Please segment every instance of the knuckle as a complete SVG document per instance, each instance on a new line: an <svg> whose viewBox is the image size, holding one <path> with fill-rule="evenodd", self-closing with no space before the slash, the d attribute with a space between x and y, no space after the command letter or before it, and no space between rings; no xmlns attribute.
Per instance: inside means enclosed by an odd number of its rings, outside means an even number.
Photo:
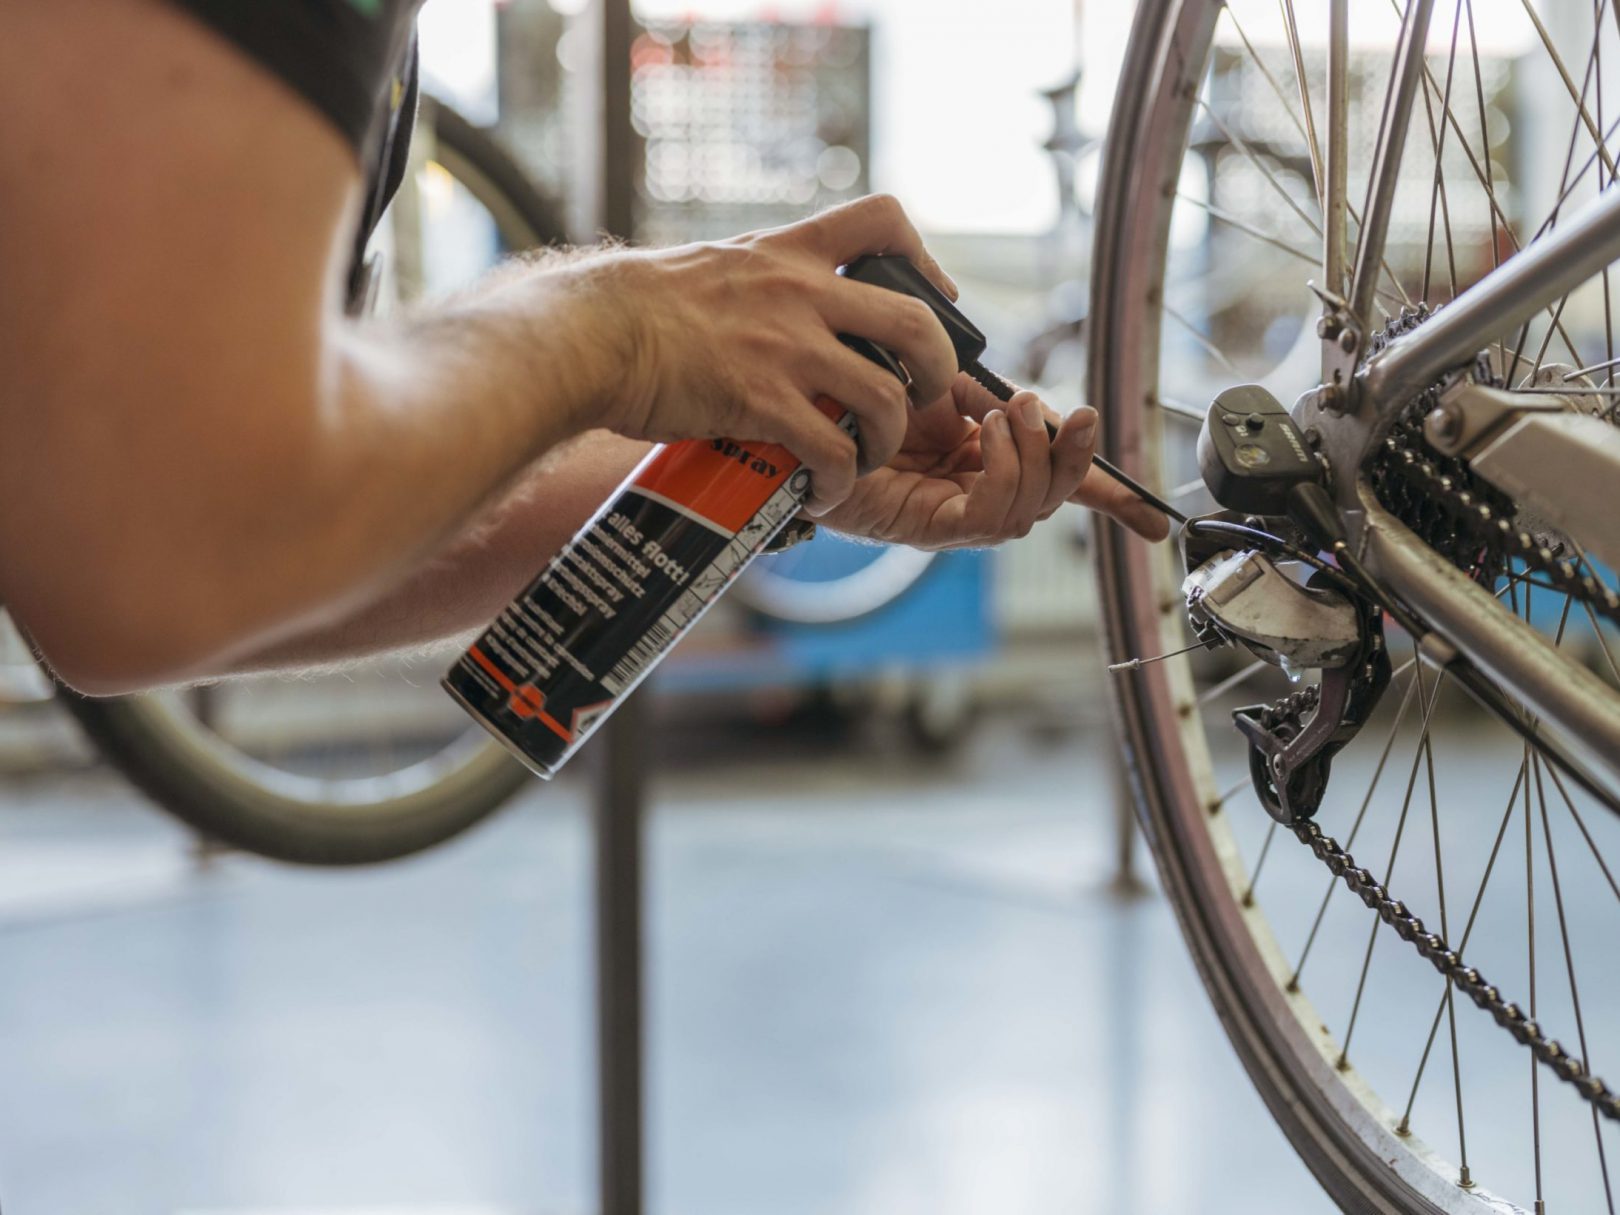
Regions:
<svg viewBox="0 0 1620 1215"><path fill-rule="evenodd" d="M933 329L939 327L931 309L922 301L908 298L898 301L901 306L897 314L898 340L914 349L924 347Z"/></svg>
<svg viewBox="0 0 1620 1215"><path fill-rule="evenodd" d="M904 212L899 200L894 194L886 192L878 192L868 196L862 201L869 210L878 215L888 218L899 218L903 216Z"/></svg>

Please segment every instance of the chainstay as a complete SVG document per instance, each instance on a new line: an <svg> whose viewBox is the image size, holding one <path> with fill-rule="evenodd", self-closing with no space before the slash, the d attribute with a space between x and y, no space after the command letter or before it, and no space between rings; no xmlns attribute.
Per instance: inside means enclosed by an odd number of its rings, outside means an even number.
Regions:
<svg viewBox="0 0 1620 1215"><path fill-rule="evenodd" d="M1592 1074L1582 1059L1566 1050L1516 1004L1503 998L1498 988L1488 983L1478 969L1467 965L1439 934L1432 932L1364 868L1357 866L1352 855L1311 820L1300 820L1289 828L1339 879L1404 940L1409 941L1434 968L1523 1045L1559 1079L1573 1086L1577 1092L1606 1118L1620 1122L1620 1100L1601 1078Z"/></svg>

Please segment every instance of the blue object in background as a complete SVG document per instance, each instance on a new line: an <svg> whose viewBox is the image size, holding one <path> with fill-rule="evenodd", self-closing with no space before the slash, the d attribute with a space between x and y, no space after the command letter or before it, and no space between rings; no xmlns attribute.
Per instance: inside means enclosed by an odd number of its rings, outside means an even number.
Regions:
<svg viewBox="0 0 1620 1215"><path fill-rule="evenodd" d="M990 599L990 553L964 550L937 554L913 584L888 603L853 619L828 623L794 623L751 612L735 647L718 650L677 651L660 673L660 687L664 692L713 691L760 686L797 686L866 679L881 671L918 672L976 662L991 653L997 641ZM779 562L769 573L814 585L849 576L879 559L885 549L825 533L778 557L762 557L761 562Z"/></svg>

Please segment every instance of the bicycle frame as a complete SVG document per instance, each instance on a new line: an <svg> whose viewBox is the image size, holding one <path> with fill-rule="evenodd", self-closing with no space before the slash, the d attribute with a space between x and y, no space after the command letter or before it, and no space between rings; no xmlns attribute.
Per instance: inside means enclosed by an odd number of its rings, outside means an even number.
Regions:
<svg viewBox="0 0 1620 1215"><path fill-rule="evenodd" d="M1620 722L1612 690L1501 605L1489 592L1443 561L1379 504L1359 471L1395 419L1417 395L1471 360L1501 335L1527 321L1620 258L1620 189L1612 189L1457 296L1434 317L1364 362L1357 362L1375 295L1405 142L1425 66L1423 54L1434 0L1411 0L1400 36L1344 312L1358 340L1347 355L1330 342L1324 352L1324 379L1339 392L1306 394L1297 411L1302 427L1315 427L1338 476L1339 500L1365 563L1469 662L1518 694L1530 709L1584 746L1615 780L1620 782ZM1332 0L1327 133L1328 192L1323 263L1331 293L1338 294L1344 265L1344 166L1348 155L1344 79L1348 0ZM1556 496L1556 479L1546 489Z"/></svg>

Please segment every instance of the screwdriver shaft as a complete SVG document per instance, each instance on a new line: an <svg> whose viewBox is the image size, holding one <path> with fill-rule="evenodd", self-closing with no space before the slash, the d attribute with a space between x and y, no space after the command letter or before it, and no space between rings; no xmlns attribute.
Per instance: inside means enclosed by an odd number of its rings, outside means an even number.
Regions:
<svg viewBox="0 0 1620 1215"><path fill-rule="evenodd" d="M1179 524L1186 525L1188 517L1166 501L1138 482L1102 456L1094 456L1092 463L1144 502ZM975 360L962 369L1001 401L1009 401L1016 391L1012 385ZM1049 440L1057 437L1058 427L1049 420L1046 424Z"/></svg>

